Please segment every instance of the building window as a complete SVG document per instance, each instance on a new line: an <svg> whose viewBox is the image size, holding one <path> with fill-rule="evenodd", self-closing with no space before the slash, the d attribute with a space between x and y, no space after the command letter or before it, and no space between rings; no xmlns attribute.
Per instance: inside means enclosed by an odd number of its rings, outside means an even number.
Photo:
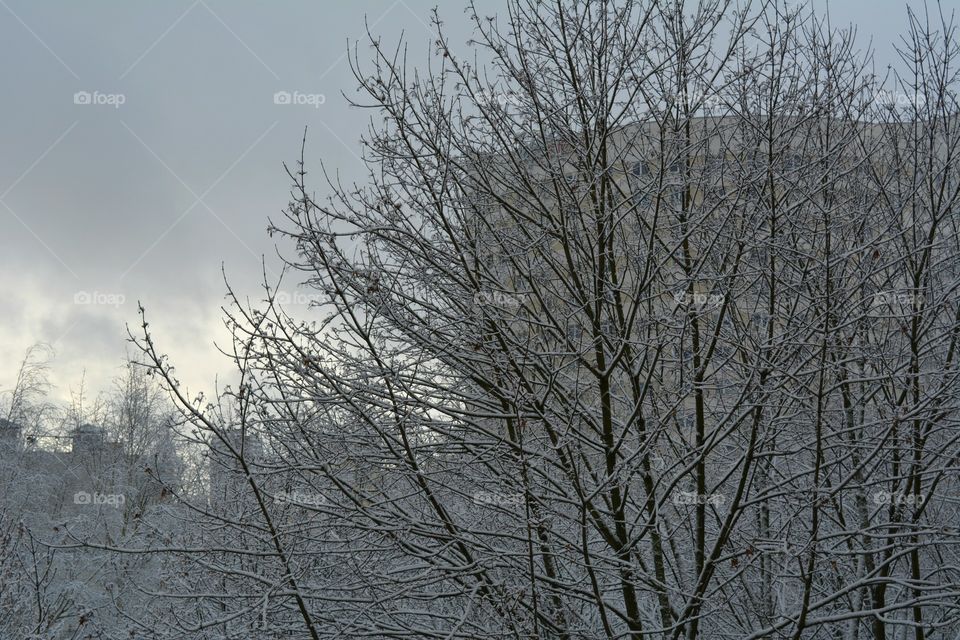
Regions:
<svg viewBox="0 0 960 640"><path fill-rule="evenodd" d="M724 167L725 161L724 153L720 152L718 153L709 155L706 160L705 163L707 171L713 173L720 173Z"/></svg>
<svg viewBox="0 0 960 640"><path fill-rule="evenodd" d="M664 198L668 205L679 208L683 205L683 196L684 190L681 188L674 188L667 191Z"/></svg>
<svg viewBox="0 0 960 640"><path fill-rule="evenodd" d="M473 197L469 201L469 208L477 215L484 218L488 218L494 214L497 210L497 202L492 196L486 195L478 195Z"/></svg>
<svg viewBox="0 0 960 640"><path fill-rule="evenodd" d="M761 331L766 331L767 328L770 321L770 317L767 313L759 312L751 313L750 321L752 325Z"/></svg>
<svg viewBox="0 0 960 640"><path fill-rule="evenodd" d="M648 194L637 191L631 193L630 198L631 203L634 207L647 209L651 206L651 201Z"/></svg>

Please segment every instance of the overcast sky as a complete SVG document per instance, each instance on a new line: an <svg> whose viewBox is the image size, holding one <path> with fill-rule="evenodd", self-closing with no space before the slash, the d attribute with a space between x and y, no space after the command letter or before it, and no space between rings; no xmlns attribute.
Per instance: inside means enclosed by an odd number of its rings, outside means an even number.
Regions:
<svg viewBox="0 0 960 640"><path fill-rule="evenodd" d="M353 93L355 85L346 57L347 43L364 36L364 23L389 42L407 36L412 61L424 60L430 43L429 13L436 0L229 2L222 0L171 0L163 2L103 2L0 0L0 79L5 87L0 125L0 390L9 388L23 352L33 342L50 342L57 352L52 375L59 398L78 388L84 371L92 392L107 388L127 349L124 324L137 322L137 300L146 305L159 346L169 354L192 391L211 388L215 374L229 370L212 343L224 339L220 308L223 298L222 264L232 282L253 293L265 255L269 269L277 269L274 242L266 234L267 219L288 202L289 181L281 164L297 160L304 127L309 127L308 158L324 161L350 179L362 178L358 140L370 113L348 108L341 93ZM892 44L905 20L903 0L845 0L831 5L835 25L856 22L864 43L872 35L880 62L892 60ZM439 5L447 32L466 54L471 30L459 0ZM284 91L309 104L274 104L275 93ZM503 6L498 0L478 5L491 14Z"/></svg>

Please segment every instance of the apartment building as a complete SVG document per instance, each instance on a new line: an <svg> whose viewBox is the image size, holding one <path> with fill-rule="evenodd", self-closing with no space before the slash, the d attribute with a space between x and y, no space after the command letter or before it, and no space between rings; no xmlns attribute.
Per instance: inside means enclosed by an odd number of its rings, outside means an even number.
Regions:
<svg viewBox="0 0 960 640"><path fill-rule="evenodd" d="M108 512L125 512L135 515L148 507L170 499L171 495L161 482L170 479L167 468L155 468L157 460L142 460L125 453L122 443L109 439L104 428L84 423L69 434L69 448L56 449L41 446L31 438L24 437L20 425L0 418L0 483L8 489L8 495L17 491L24 495L12 496L19 499L27 513L45 514L51 517Z"/></svg>

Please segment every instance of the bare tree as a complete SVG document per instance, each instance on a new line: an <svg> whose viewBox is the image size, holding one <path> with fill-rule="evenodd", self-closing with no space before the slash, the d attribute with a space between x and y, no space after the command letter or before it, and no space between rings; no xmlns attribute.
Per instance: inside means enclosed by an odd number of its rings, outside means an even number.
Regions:
<svg viewBox="0 0 960 640"><path fill-rule="evenodd" d="M5 419L26 429L36 431L43 420L48 417L53 407L46 400L46 395L50 387L48 376L49 372L49 363L53 356L53 350L49 345L38 343L28 348L18 369L13 387L2 394L3 402L2 412Z"/></svg>
<svg viewBox="0 0 960 640"><path fill-rule="evenodd" d="M504 638L932 638L960 633L955 493L958 449L956 350L960 320L957 205L960 126L956 96L956 31L947 17L910 15L901 75L878 79L852 34L809 10L767 1L748 11L731 3L541 2L510 1L504 23L474 13L476 60L460 58L436 19L435 54L425 75L406 68L404 48L390 49L371 35L371 69L352 59L364 106L377 117L363 141L370 177L364 185L343 185L324 170L328 199L315 198L301 155L286 216L270 229L293 245L287 265L317 294L316 323L293 318L278 304L278 283L266 286L266 304L250 307L235 297L227 315L240 382L211 403L186 396L143 322L137 341L149 366L164 379L194 439L209 449L211 483L225 499L183 503L205 527L184 532L184 540L140 548L186 565L146 615L199 637L236 637L253 629L277 637Z"/></svg>
<svg viewBox="0 0 960 640"><path fill-rule="evenodd" d="M138 629L128 620L151 600L144 590L155 589L167 567L150 555L112 553L116 547L139 544L141 540L169 537L171 531L185 524L178 521L168 498L181 489L181 467L170 432L174 415L166 396L144 370L127 362L113 392L97 400L106 421L103 440L90 451L48 446L50 442L64 437L63 431L88 419L83 391L73 396L72 406L65 410L47 396L50 386L46 379L51 353L39 346L29 350L20 368L5 414L10 417L0 424L0 636L38 639L128 637ZM116 498L116 503L77 505L75 490Z"/></svg>

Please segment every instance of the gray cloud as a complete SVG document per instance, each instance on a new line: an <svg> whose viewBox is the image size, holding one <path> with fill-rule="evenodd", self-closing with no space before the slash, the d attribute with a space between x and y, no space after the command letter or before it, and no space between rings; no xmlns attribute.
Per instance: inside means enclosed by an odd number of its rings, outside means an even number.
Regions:
<svg viewBox="0 0 960 640"><path fill-rule="evenodd" d="M364 37L364 14L373 32L396 41L404 31L410 43L410 63L425 59L430 41L426 27L434 1L252 4L218 1L111 4L10 0L0 10L0 54L11 63L0 68L6 101L0 126L5 151L0 157L0 249L4 274L0 281L0 355L8 365L0 374L0 388L9 384L14 362L33 341L57 342L56 380L76 380L85 366L91 386L105 388L125 348L124 322L136 321L136 300L144 300L157 331L191 385L207 385L214 372L228 368L215 355L211 340L222 335L218 318L223 292L220 268L223 263L232 279L255 291L264 254L271 269L278 269L265 221L287 202L288 182L280 163L297 159L303 127L310 126L310 158L326 158L347 180L362 178L357 142L370 114L348 108L340 92L353 93L354 81L344 56L348 40ZM832 7L838 24L855 20L884 47L903 18L903 3L863 1ZM460 6L445 5L441 11L452 40L464 46L471 31ZM124 295L126 303L117 307L73 304L77 292ZM323 94L319 106L273 104L275 91ZM74 104L76 92L88 92L92 104Z"/></svg>

